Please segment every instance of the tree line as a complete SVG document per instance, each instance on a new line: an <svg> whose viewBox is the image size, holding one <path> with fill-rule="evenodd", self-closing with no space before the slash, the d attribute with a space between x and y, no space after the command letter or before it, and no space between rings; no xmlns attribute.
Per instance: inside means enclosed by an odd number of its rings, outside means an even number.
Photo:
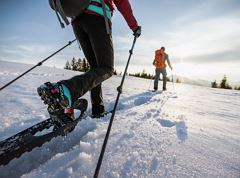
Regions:
<svg viewBox="0 0 240 178"><path fill-rule="evenodd" d="M225 74L224 76L220 83L218 84L216 80L213 82L211 82L211 87L214 88L229 89L233 89L233 87L228 84L227 77ZM234 89L236 90L240 90L240 86L235 86Z"/></svg>
<svg viewBox="0 0 240 178"><path fill-rule="evenodd" d="M86 72L90 69L90 65L89 64L85 58L81 59L80 57L77 61L75 58L74 56L70 62L68 60L66 63L64 67L64 69L78 71L82 72ZM115 75L117 75L117 71L115 69L113 73Z"/></svg>
<svg viewBox="0 0 240 178"><path fill-rule="evenodd" d="M74 56L70 62L68 60L66 63L64 69L77 71L84 72L88 71L90 69L90 65L89 64L85 58L81 59L80 57L77 61Z"/></svg>
<svg viewBox="0 0 240 178"><path fill-rule="evenodd" d="M154 79L155 77L156 76L148 73L144 70L141 72L140 72L132 74L130 72L129 76L133 76L141 78L150 79ZM182 83L181 79L177 78L176 81L176 83ZM173 82L173 79L170 79L168 76L167 79L168 82ZM160 80L162 81L161 77Z"/></svg>
<svg viewBox="0 0 240 178"><path fill-rule="evenodd" d="M74 56L70 62L68 60L66 63L64 69L77 71L84 72L88 71L90 69L90 65L89 64L85 58L81 59L80 57L77 61ZM131 74L133 73L130 73L126 75L142 78L149 79L154 79L155 75L152 75L148 73L144 70L141 72ZM118 73L115 68L112 75L122 75L122 72ZM176 83L182 83L181 79L177 78L176 81ZM172 82L172 78L171 80L168 76L167 79L167 81L170 82ZM161 77L160 80L162 81Z"/></svg>
<svg viewBox="0 0 240 178"><path fill-rule="evenodd" d="M89 64L85 58L81 59L80 57L77 61L74 56L70 62L68 60L66 63L64 69L77 71L84 72L88 71L90 69L90 65ZM226 75L224 75L224 76L220 83L218 84L216 80L213 82L211 82L211 87L214 88L231 89L233 89L233 87L229 85L227 79ZM133 76L141 78L150 79L154 79L155 76L146 72L144 69L142 72L134 73L129 73L129 76ZM113 73L115 75L121 75L121 73L117 73L116 68ZM176 83L182 83L181 79L177 78L176 81ZM235 86L234 89L236 90L240 90L240 86ZM174 82L168 77L167 76L167 81L170 82ZM160 80L162 80L161 77Z"/></svg>

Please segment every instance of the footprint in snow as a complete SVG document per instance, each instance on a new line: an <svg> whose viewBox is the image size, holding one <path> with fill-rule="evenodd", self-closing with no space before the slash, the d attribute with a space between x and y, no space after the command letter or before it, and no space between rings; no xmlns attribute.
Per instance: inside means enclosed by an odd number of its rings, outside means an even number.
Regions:
<svg viewBox="0 0 240 178"><path fill-rule="evenodd" d="M155 157L151 162L151 172L157 171L158 165L158 161Z"/></svg>
<svg viewBox="0 0 240 178"><path fill-rule="evenodd" d="M176 130L178 139L182 142L186 142L184 141L186 140L188 135L187 132L187 128L184 121L179 121L181 122L177 122L176 126Z"/></svg>
<svg viewBox="0 0 240 178"><path fill-rule="evenodd" d="M187 127L184 120L185 118L185 116L181 115L179 117L178 115L179 122L175 122L165 119L159 119L158 121L161 125L161 126L170 128L174 126L176 127L176 131L177 137L180 141L181 143L186 141L187 137L188 137L187 128Z"/></svg>
<svg viewBox="0 0 240 178"><path fill-rule="evenodd" d="M176 125L176 122L173 122L169 120L164 119L160 119L159 122L161 125L161 126L166 127L172 127Z"/></svg>

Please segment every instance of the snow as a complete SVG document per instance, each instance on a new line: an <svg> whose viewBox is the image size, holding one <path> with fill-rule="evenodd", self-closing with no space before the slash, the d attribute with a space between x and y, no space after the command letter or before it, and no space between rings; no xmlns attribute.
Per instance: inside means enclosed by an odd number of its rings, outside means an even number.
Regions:
<svg viewBox="0 0 240 178"><path fill-rule="evenodd" d="M153 81L128 76L125 81L118 107L99 176L112 178L139 177L148 177L152 178L159 177L231 177L240 178L240 91L225 90L182 84L168 83L168 92L151 92ZM66 137L58 137L31 152L25 153L19 158L12 160L7 166L0 166L0 177L21 177L26 178L39 177L58 178L93 177L94 172L107 128L111 114L99 119L93 119L89 117L79 123L74 130ZM55 68L39 67L0 92L0 141L12 135L48 118L46 107L38 97L36 89L39 85L47 81L53 82L71 77L80 73ZM30 65L6 62L0 61L0 87L31 67ZM114 76L102 84L107 111L112 109L117 95L116 89L121 80L121 76ZM84 97L90 101L88 92ZM90 104L89 113L91 108Z"/></svg>

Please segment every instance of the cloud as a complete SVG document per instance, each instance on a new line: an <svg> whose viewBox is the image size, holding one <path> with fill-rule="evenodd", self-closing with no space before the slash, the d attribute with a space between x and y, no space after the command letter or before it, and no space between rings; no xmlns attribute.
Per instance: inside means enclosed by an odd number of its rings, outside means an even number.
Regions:
<svg viewBox="0 0 240 178"><path fill-rule="evenodd" d="M230 51L216 52L218 53L207 54L203 54L187 57L183 59L182 60L181 62L196 63L208 64L209 63L235 63L240 64L240 51L236 50L228 50Z"/></svg>
<svg viewBox="0 0 240 178"><path fill-rule="evenodd" d="M240 55L239 51L240 47L240 12L234 12L226 16L222 16L199 20L195 22L188 24L182 24L177 27L173 30L168 32L162 32L158 34L153 38L150 38L147 33L147 36L140 37L138 44L138 49L136 50L140 57L146 57L146 59L142 59L148 63L149 58L153 58L154 50L164 45L171 58L175 62L179 62L182 60L186 60L189 62L198 63L202 63L213 62L217 59L219 61L227 61L236 62L240 59Z"/></svg>
<svg viewBox="0 0 240 178"><path fill-rule="evenodd" d="M21 45L17 45L16 47L18 50L23 52L23 53L27 52L32 53L43 53L49 51L49 49L53 48L51 47L46 45L38 44L19 44Z"/></svg>
<svg viewBox="0 0 240 178"><path fill-rule="evenodd" d="M4 44L0 45L0 60L13 61L19 62L22 63L35 64L39 62L52 54L56 51L63 46L49 44L35 43L25 43L21 44L17 43L19 44ZM75 43L70 49L70 47L65 49L54 56L45 63L47 65L53 66L62 67L64 66L67 60L70 61L74 55L77 59L79 57L83 58L83 54L82 53L78 48L77 43Z"/></svg>
<svg viewBox="0 0 240 178"><path fill-rule="evenodd" d="M30 43L26 44L27 43L19 44L5 43L5 44L0 46L0 49L1 53L12 54L17 54L19 55L28 53L30 54L43 53L48 51L52 49L54 47L52 46L40 44L34 44Z"/></svg>
<svg viewBox="0 0 240 178"><path fill-rule="evenodd" d="M190 76L194 78L207 78L211 81L215 79L221 79L224 74L228 76L230 80L236 80L239 78L240 50L240 11L238 10L230 13L210 16L203 16L204 18L200 17L204 12L197 12L196 14L184 13L190 18L181 18L167 24L168 28L168 31L161 30L161 24L155 24L154 28L151 27L151 31L143 31L142 36L137 40L129 68L129 72L140 72L145 68L150 74L153 70L152 61L154 57L154 51L162 46L166 46L166 51L169 55L175 72L184 76ZM132 40L132 36L126 35L119 37L114 36L115 44L115 60L116 68L123 70L128 56L128 51L131 45Z"/></svg>
<svg viewBox="0 0 240 178"><path fill-rule="evenodd" d="M240 58L239 47L240 49L240 33L239 35L240 27L240 20L235 16L230 17L223 17L219 18L209 19L191 24L180 29L176 32L168 35L170 39L175 39L175 43L170 50L176 57L181 59L188 60L188 62L201 63L214 62L215 60L223 62L224 61L238 62Z"/></svg>
<svg viewBox="0 0 240 178"><path fill-rule="evenodd" d="M240 46L240 33L239 35L240 27L240 21L239 17L232 16L234 17L222 17L210 19L203 20L178 28L175 32L169 33L169 38L173 40L178 46L174 47L185 56L195 55L202 53L210 53L229 50L238 49Z"/></svg>

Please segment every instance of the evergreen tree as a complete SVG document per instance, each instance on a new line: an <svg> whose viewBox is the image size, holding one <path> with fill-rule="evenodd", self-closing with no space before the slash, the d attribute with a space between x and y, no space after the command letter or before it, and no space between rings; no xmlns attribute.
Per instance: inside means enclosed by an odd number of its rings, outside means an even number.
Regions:
<svg viewBox="0 0 240 178"><path fill-rule="evenodd" d="M71 66L68 60L65 65L64 69L71 70Z"/></svg>
<svg viewBox="0 0 240 178"><path fill-rule="evenodd" d="M148 74L148 79L153 79L155 77L150 74Z"/></svg>
<svg viewBox="0 0 240 178"><path fill-rule="evenodd" d="M176 83L182 83L180 79L178 78L177 77Z"/></svg>
<svg viewBox="0 0 240 178"><path fill-rule="evenodd" d="M142 78L147 78L147 74L145 70L143 70L140 76Z"/></svg>
<svg viewBox="0 0 240 178"><path fill-rule="evenodd" d="M136 73L135 76L137 77L141 77L141 74L140 73Z"/></svg>
<svg viewBox="0 0 240 178"><path fill-rule="evenodd" d="M84 57L82 64L82 71L84 72L88 71L90 67L89 66L85 58Z"/></svg>
<svg viewBox="0 0 240 178"><path fill-rule="evenodd" d="M80 57L77 62L77 71L82 71L82 59Z"/></svg>
<svg viewBox="0 0 240 178"><path fill-rule="evenodd" d="M117 75L117 73L116 69L114 69L113 74L113 75Z"/></svg>
<svg viewBox="0 0 240 178"><path fill-rule="evenodd" d="M77 69L77 65L76 60L73 56L73 58L71 62L72 70L76 71Z"/></svg>
<svg viewBox="0 0 240 178"><path fill-rule="evenodd" d="M86 63L87 65L87 71L90 70L90 66L88 62Z"/></svg>
<svg viewBox="0 0 240 178"><path fill-rule="evenodd" d="M211 87L214 88L218 88L218 83L217 85L216 79L215 81L211 83Z"/></svg>
<svg viewBox="0 0 240 178"><path fill-rule="evenodd" d="M226 88L227 80L226 75L224 75L224 77L221 82L220 84L220 88Z"/></svg>
<svg viewBox="0 0 240 178"><path fill-rule="evenodd" d="M240 85L239 87L237 86L236 85L234 89L236 90L240 90Z"/></svg>
<svg viewBox="0 0 240 178"><path fill-rule="evenodd" d="M145 70L144 70L140 73L141 72L137 73L131 74L128 75L133 76L141 78L150 79L154 79L154 76L148 73L147 74ZM122 73L118 74L121 75L121 74Z"/></svg>
<svg viewBox="0 0 240 178"><path fill-rule="evenodd" d="M225 89L232 89L232 88L227 82L227 78L225 74L224 77L222 80L220 84L220 88Z"/></svg>

